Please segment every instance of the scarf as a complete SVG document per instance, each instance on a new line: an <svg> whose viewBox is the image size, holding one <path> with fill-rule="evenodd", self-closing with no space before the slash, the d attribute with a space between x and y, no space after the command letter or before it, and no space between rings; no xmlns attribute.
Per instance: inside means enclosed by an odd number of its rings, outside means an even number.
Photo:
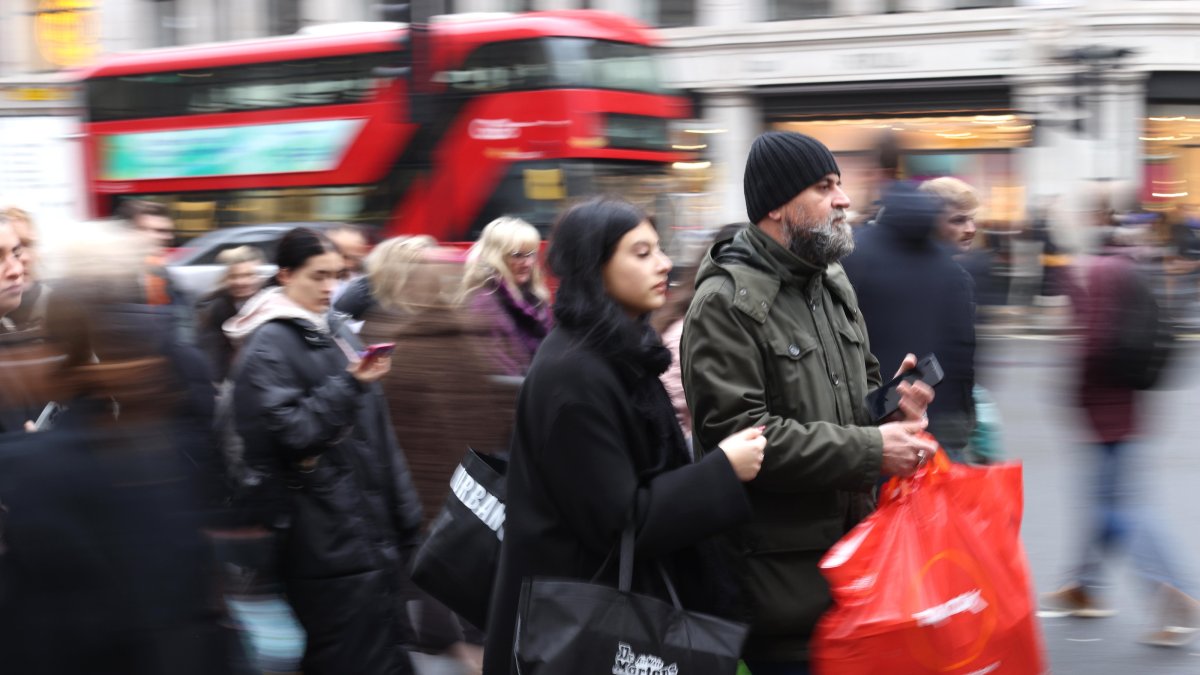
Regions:
<svg viewBox="0 0 1200 675"><path fill-rule="evenodd" d="M239 345L260 326L277 319L294 319L311 325L314 330L324 336L331 333L327 316L311 312L301 307L285 295L283 287L273 286L263 290L245 302L238 314L223 324L223 330L233 344Z"/></svg>
<svg viewBox="0 0 1200 675"><path fill-rule="evenodd" d="M551 325L550 311L548 305L532 294L523 291L520 297L514 297L506 283L494 281L490 284L501 306L512 319L518 330L517 338L530 355L534 354L542 341L548 333Z"/></svg>

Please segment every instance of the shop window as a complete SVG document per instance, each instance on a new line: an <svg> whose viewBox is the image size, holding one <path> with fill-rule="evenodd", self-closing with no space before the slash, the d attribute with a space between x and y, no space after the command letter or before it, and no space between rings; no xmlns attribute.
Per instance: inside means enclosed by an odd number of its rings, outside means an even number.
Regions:
<svg viewBox="0 0 1200 675"><path fill-rule="evenodd" d="M269 35L282 35L295 33L301 28L300 7L299 0L269 0Z"/></svg>
<svg viewBox="0 0 1200 675"><path fill-rule="evenodd" d="M648 3L655 5L655 13L652 18L655 24L660 27L671 27L690 26L696 24L696 0L658 0L653 3Z"/></svg>
<svg viewBox="0 0 1200 675"><path fill-rule="evenodd" d="M770 0L768 18L773 21L804 19L827 17L833 15L833 2L829 0Z"/></svg>

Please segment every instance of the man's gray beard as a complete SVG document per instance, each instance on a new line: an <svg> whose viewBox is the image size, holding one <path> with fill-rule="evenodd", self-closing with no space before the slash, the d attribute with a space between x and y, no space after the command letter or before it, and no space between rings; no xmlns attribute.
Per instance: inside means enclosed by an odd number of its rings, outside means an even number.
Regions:
<svg viewBox="0 0 1200 675"><path fill-rule="evenodd" d="M853 252L855 244L852 231L843 209L836 209L824 220L818 223L785 223L786 246L793 254L812 264L823 267L838 261Z"/></svg>

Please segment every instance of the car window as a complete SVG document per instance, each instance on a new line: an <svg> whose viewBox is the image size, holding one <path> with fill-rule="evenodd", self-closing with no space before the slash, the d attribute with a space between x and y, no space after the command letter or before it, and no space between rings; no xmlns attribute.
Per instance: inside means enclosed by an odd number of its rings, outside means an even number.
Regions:
<svg viewBox="0 0 1200 675"><path fill-rule="evenodd" d="M192 261L189 265L210 265L217 264L217 258L223 251L241 246L248 245L255 247L263 254L265 260L269 261L274 260L275 249L277 246L277 241L273 240L268 242L246 242L236 241L224 242L212 248Z"/></svg>

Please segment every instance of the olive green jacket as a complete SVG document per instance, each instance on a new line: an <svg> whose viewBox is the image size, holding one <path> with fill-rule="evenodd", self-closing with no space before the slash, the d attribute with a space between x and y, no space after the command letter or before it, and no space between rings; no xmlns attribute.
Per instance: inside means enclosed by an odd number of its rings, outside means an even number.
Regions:
<svg viewBox="0 0 1200 675"><path fill-rule="evenodd" d="M840 265L834 264L823 270L803 261L754 226L712 247L699 269L695 296L686 315L681 344L681 362L686 397L693 416L694 442L698 453L714 450L722 439L741 429L765 424L768 443L761 473L746 485L755 516L731 538L752 629L745 653L750 658L784 661L808 660L808 641L818 617L830 606L829 590L816 565L823 554L873 508L871 492L880 477L883 439L865 411L864 395L881 384L878 363L869 351L866 328L852 287Z"/></svg>

